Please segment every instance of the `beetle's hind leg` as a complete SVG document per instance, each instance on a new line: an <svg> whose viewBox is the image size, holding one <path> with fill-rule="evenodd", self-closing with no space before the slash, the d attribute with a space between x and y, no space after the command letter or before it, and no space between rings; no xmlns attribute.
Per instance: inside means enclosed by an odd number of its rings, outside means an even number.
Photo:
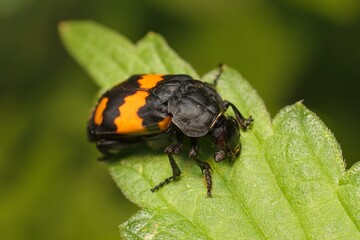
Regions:
<svg viewBox="0 0 360 240"><path fill-rule="evenodd" d="M100 140L96 142L96 146L102 155L102 156L98 158L99 161L103 161L108 160L117 154L114 151L114 150L119 148L119 143L118 141L106 140Z"/></svg>
<svg viewBox="0 0 360 240"><path fill-rule="evenodd" d="M175 160L172 155L172 154L176 154L180 152L181 151L183 147L183 143L179 141L178 142L171 144L165 148L164 152L168 155L168 157L172 170L173 175L169 177L164 180L151 189L152 193L156 191L165 185L174 180L181 175L181 171Z"/></svg>
<svg viewBox="0 0 360 240"><path fill-rule="evenodd" d="M212 192L212 182L211 171L212 171L211 167L207 162L201 161L201 160L197 158L197 153L198 155L199 148L196 142L196 140L195 138L191 138L191 148L189 152L189 157L195 161L195 162L200 168L205 178L207 190L207 195L208 197L212 197L211 190Z"/></svg>
<svg viewBox="0 0 360 240"><path fill-rule="evenodd" d="M137 141L125 142L121 141L121 142L118 140L105 140L103 139L96 142L96 146L102 155L102 156L97 159L100 161L105 161L110 160L118 155L122 150L127 149L132 146Z"/></svg>

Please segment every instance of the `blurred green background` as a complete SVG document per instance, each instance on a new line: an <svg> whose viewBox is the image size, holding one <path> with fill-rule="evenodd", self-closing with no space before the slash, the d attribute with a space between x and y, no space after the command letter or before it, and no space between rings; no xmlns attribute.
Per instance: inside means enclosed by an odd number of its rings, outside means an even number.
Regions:
<svg viewBox="0 0 360 240"><path fill-rule="evenodd" d="M57 24L61 21L71 19L91 19L116 29L135 42L150 30L161 33L173 48L201 74L217 66L221 61L239 70L260 93L273 117L281 107L303 99L306 106L315 111L334 133L342 147L348 166L357 161L360 154L359 141L360 123L360 96L358 92L360 80L360 0L277 0L273 1L257 0L175 0L138 0L132 1L110 0L95 1L65 0L0 0L0 135L0 239L119 239L117 226L125 220L138 209L126 200L113 182L104 166L96 161L98 154L94 146L86 141L85 126L98 89L88 76L69 56L60 42L57 31Z"/></svg>

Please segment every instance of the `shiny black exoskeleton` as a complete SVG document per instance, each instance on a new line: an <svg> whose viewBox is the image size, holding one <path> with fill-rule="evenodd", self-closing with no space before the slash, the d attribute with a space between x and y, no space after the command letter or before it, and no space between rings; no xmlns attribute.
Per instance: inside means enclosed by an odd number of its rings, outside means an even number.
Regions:
<svg viewBox="0 0 360 240"><path fill-rule="evenodd" d="M210 164L197 158L199 148L196 141L199 137L210 136L215 149L214 156L214 162L220 162L226 159L233 160L240 154L240 129L246 129L253 120L251 116L246 119L232 103L224 100L210 84L196 80L187 75L163 75L146 74L142 75L135 75L111 89L102 96L91 117L88 126L89 139L96 142L99 149L107 158L113 150L120 149L123 145L131 144L139 140L144 140L149 143L163 135L172 141L167 143L164 151L168 156L173 174L150 190L153 192L180 176L181 172L172 155L180 152L183 148L184 137L190 138L191 145L189 155L201 169L205 177L207 186L207 195L211 197L212 184ZM230 106L236 117L226 116L225 113ZM139 105L141 101L145 102Z"/></svg>

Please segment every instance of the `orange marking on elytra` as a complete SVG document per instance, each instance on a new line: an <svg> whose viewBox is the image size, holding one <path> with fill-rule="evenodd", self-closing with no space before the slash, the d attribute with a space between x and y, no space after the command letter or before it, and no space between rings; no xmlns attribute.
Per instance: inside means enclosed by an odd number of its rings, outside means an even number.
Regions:
<svg viewBox="0 0 360 240"><path fill-rule="evenodd" d="M158 121L158 125L159 129L163 131L167 129L171 123L172 117L170 116L165 117L163 120L162 119L159 123Z"/></svg>
<svg viewBox="0 0 360 240"><path fill-rule="evenodd" d="M143 75L138 81L139 85L140 83L140 88L145 89L150 89L154 87L155 87L158 82L163 80L163 74L145 74L147 75Z"/></svg>
<svg viewBox="0 0 360 240"><path fill-rule="evenodd" d="M95 110L94 117L94 122L96 125L100 125L102 123L103 119L103 113L106 108L107 103L109 99L106 97L105 97L101 99L97 106Z"/></svg>
<svg viewBox="0 0 360 240"><path fill-rule="evenodd" d="M146 130L142 124L143 119L139 117L137 113L140 108L146 104L146 97L149 96L149 93L144 91L138 91L132 95L125 97L124 102L119 108L120 113L119 117L115 118L114 122L117 128L116 132L120 134L124 134L131 133L131 134L144 132Z"/></svg>

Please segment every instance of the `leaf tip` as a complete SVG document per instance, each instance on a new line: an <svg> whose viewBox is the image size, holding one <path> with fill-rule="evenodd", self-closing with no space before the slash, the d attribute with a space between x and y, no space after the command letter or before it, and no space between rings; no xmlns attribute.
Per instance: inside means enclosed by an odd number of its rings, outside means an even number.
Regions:
<svg viewBox="0 0 360 240"><path fill-rule="evenodd" d="M304 99L302 99L298 101L294 104L297 106L303 106L304 104L303 105Z"/></svg>
<svg viewBox="0 0 360 240"><path fill-rule="evenodd" d="M68 21L62 21L58 23L58 30L60 34L64 33L68 28Z"/></svg>
<svg viewBox="0 0 360 240"><path fill-rule="evenodd" d="M153 31L149 31L144 38L145 39L157 40L161 40L162 42L166 42L166 41L161 34L158 33Z"/></svg>
<svg viewBox="0 0 360 240"><path fill-rule="evenodd" d="M152 37L156 35L157 35L157 33L153 31L149 31L146 35L147 36Z"/></svg>

